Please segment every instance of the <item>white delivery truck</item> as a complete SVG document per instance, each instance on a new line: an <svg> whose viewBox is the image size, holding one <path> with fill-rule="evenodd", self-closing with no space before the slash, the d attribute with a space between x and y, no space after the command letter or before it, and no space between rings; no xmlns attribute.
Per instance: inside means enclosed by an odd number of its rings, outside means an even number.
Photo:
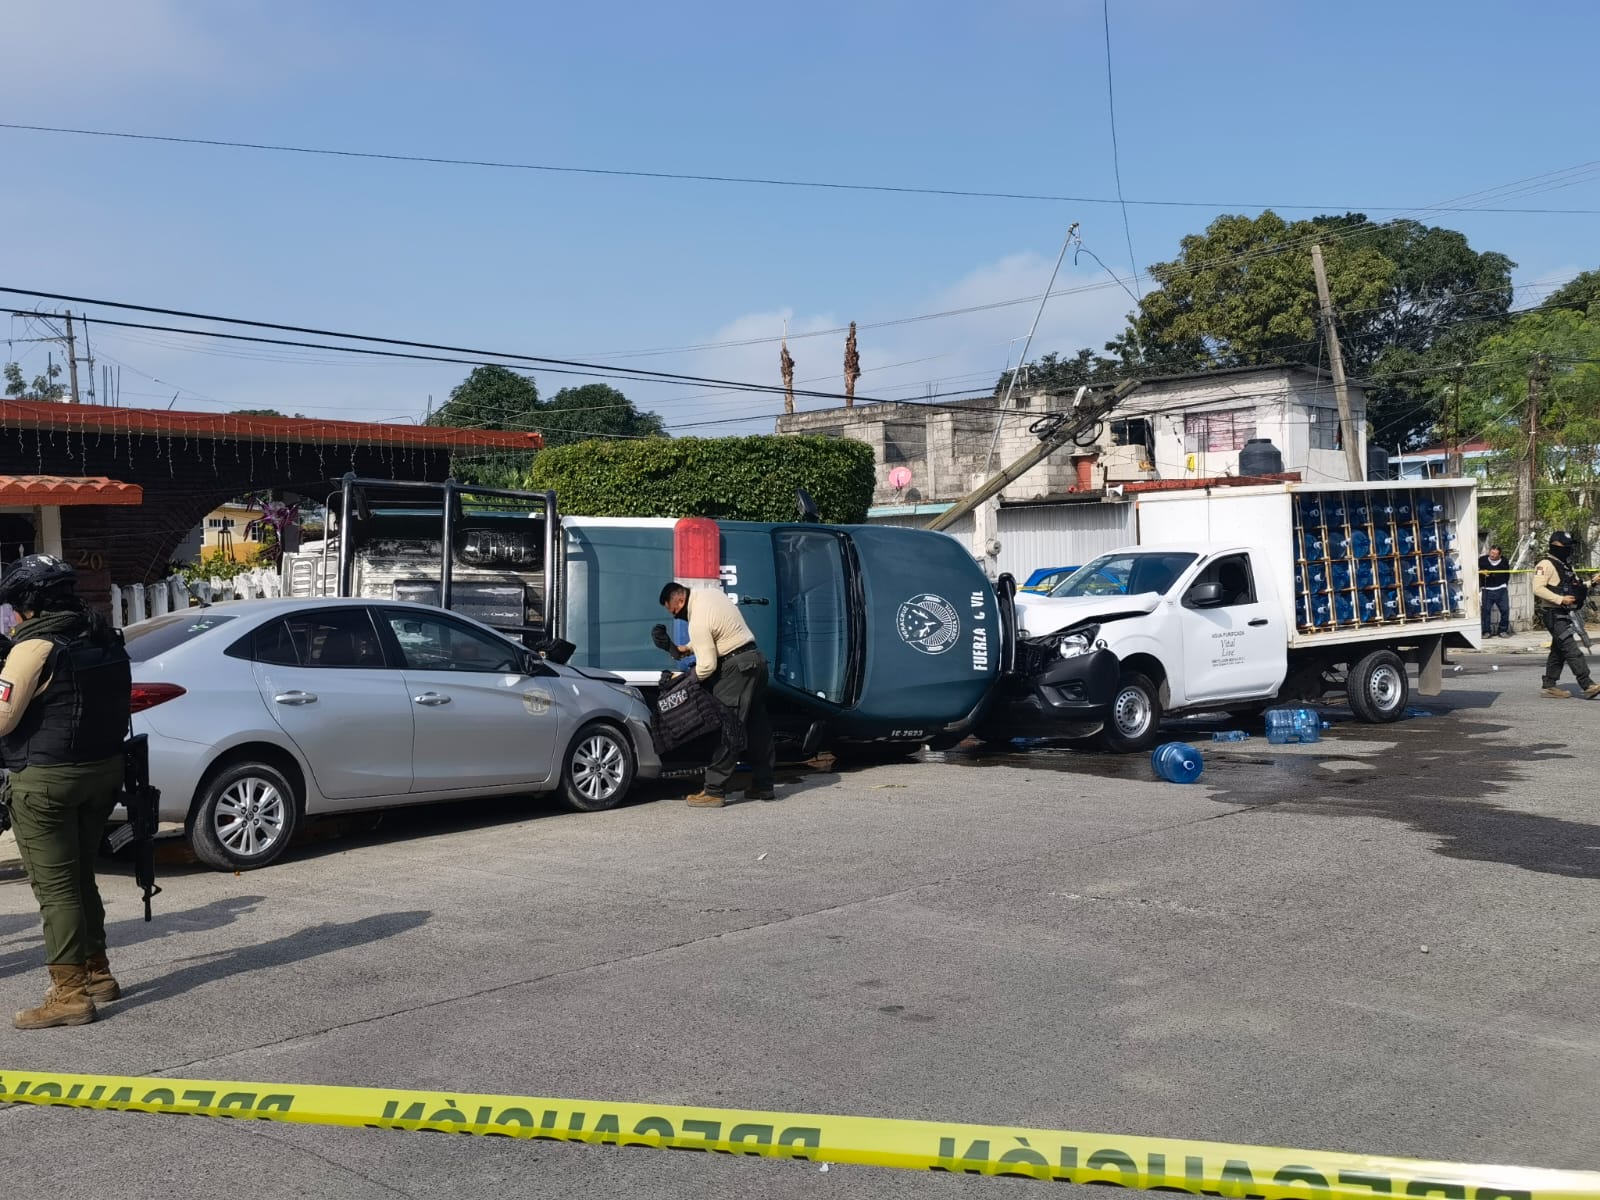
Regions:
<svg viewBox="0 0 1600 1200"><path fill-rule="evenodd" d="M1046 595L1019 594L1016 666L984 729L987 737L1100 735L1106 747L1125 752L1157 743L1162 715L1211 711L1252 714L1279 702L1315 699L1342 688L1356 717L1371 723L1402 717L1411 693L1407 665L1416 666L1420 693L1434 695L1441 689L1444 650L1451 646L1476 646L1480 631L1475 481L1437 480L1412 483L1280 484L1150 492L1137 499L1137 544L1089 561Z"/></svg>

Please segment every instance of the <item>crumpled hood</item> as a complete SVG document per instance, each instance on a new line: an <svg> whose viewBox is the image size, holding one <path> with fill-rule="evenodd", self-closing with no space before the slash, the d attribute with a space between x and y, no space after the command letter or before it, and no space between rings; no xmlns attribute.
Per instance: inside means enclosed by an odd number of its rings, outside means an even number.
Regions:
<svg viewBox="0 0 1600 1200"><path fill-rule="evenodd" d="M1149 614L1158 607L1162 599L1161 593L1149 592L1131 596L1122 595L1067 597L1036 596L1019 593L1016 598L1019 631L1027 631L1023 636L1038 637L1091 620L1104 620Z"/></svg>

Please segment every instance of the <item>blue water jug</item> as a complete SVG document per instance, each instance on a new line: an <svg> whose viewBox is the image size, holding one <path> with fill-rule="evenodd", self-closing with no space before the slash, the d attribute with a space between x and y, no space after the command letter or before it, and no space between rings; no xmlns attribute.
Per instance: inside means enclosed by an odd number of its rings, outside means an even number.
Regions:
<svg viewBox="0 0 1600 1200"><path fill-rule="evenodd" d="M1402 572L1402 581L1408 583L1419 583L1422 579L1422 569L1419 560L1413 558L1403 559L1401 564Z"/></svg>
<svg viewBox="0 0 1600 1200"><path fill-rule="evenodd" d="M1343 531L1335 530L1329 534L1327 539L1328 557L1335 559L1341 559L1347 557L1350 552L1350 539Z"/></svg>
<svg viewBox="0 0 1600 1200"><path fill-rule="evenodd" d="M1308 590L1315 592L1326 591L1328 575L1326 567L1322 564L1312 564L1307 567L1306 573Z"/></svg>
<svg viewBox="0 0 1600 1200"><path fill-rule="evenodd" d="M1339 561L1332 564L1331 575L1333 588L1337 590L1347 589L1351 586L1352 572L1350 564L1345 561Z"/></svg>
<svg viewBox="0 0 1600 1200"><path fill-rule="evenodd" d="M1401 612L1401 602L1399 592L1393 589L1388 589L1383 592L1382 599L1382 606L1383 614L1386 619L1394 619L1399 617Z"/></svg>
<svg viewBox="0 0 1600 1200"><path fill-rule="evenodd" d="M1335 612L1339 623L1349 623L1355 621L1356 608L1354 598L1348 593L1338 593L1335 599Z"/></svg>
<svg viewBox="0 0 1600 1200"><path fill-rule="evenodd" d="M1441 559L1433 557L1423 559L1423 576L1425 581L1432 583L1441 582L1444 576L1444 565Z"/></svg>
<svg viewBox="0 0 1600 1200"><path fill-rule="evenodd" d="M1249 733L1242 730L1213 731L1210 739L1214 742L1235 743L1249 740Z"/></svg>
<svg viewBox="0 0 1600 1200"><path fill-rule="evenodd" d="M1422 588L1413 586L1405 589L1404 594L1404 602L1407 615L1412 616L1421 616L1425 610L1425 599Z"/></svg>
<svg viewBox="0 0 1600 1200"><path fill-rule="evenodd" d="M1392 586L1397 582L1395 566L1392 561L1385 559L1378 562L1378 579L1380 584L1384 586Z"/></svg>
<svg viewBox="0 0 1600 1200"><path fill-rule="evenodd" d="M1380 610L1380 602L1376 593L1369 591L1361 593L1359 600L1359 620L1364 621L1374 621L1378 619Z"/></svg>
<svg viewBox="0 0 1600 1200"><path fill-rule="evenodd" d="M1397 541L1399 553L1406 555L1415 553L1417 548L1417 536L1414 530L1408 527L1403 527L1398 532Z"/></svg>
<svg viewBox="0 0 1600 1200"><path fill-rule="evenodd" d="M1203 761L1199 751L1191 745L1180 742L1170 742L1157 747L1152 754L1152 766L1158 777L1172 783L1193 783L1199 778L1203 770Z"/></svg>
<svg viewBox="0 0 1600 1200"><path fill-rule="evenodd" d="M1376 530L1375 536L1376 552L1379 556L1387 556L1394 553L1394 535L1392 529L1385 527L1381 527Z"/></svg>
<svg viewBox="0 0 1600 1200"><path fill-rule="evenodd" d="M1427 587L1426 604L1429 615L1436 616L1443 615L1447 610L1448 599L1446 590L1443 585L1435 585Z"/></svg>
<svg viewBox="0 0 1600 1200"><path fill-rule="evenodd" d="M1374 565L1369 561L1362 561L1357 564L1356 579L1357 587L1368 588L1373 587L1375 583Z"/></svg>
<svg viewBox="0 0 1600 1200"><path fill-rule="evenodd" d="M1372 540L1369 534L1364 530L1357 530L1352 533L1350 541L1350 547L1352 555L1357 558L1367 558L1371 553Z"/></svg>
<svg viewBox="0 0 1600 1200"><path fill-rule="evenodd" d="M1320 533L1308 531L1304 536L1303 543L1304 557L1309 560L1316 560L1324 557L1324 542Z"/></svg>
<svg viewBox="0 0 1600 1200"><path fill-rule="evenodd" d="M1436 525L1429 524L1422 527L1420 537L1421 537L1420 546L1424 551L1433 552L1442 548L1443 540L1441 536L1440 528Z"/></svg>

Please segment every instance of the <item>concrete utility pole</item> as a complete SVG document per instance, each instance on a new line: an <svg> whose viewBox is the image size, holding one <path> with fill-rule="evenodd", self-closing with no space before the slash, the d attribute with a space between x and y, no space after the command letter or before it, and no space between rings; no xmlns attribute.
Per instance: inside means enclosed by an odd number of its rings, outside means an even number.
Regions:
<svg viewBox="0 0 1600 1200"><path fill-rule="evenodd" d="M65 321L65 339L68 352L70 395L70 403L75 404L79 403L78 371L78 364L76 356L72 314L68 311L64 313Z"/></svg>
<svg viewBox="0 0 1600 1200"><path fill-rule="evenodd" d="M1529 544L1536 512L1535 503L1538 468L1538 436L1540 392L1546 377L1547 357L1539 353L1530 362L1528 374L1528 399L1526 448L1522 468L1517 475L1516 509L1516 533L1519 548Z"/></svg>
<svg viewBox="0 0 1600 1200"><path fill-rule="evenodd" d="M1367 475L1360 454L1360 441L1354 426L1341 351L1336 331L1333 311L1320 244L1314 244L1310 249L1320 307L1320 315L1329 354L1348 470L1352 481L1363 481Z"/></svg>
<svg viewBox="0 0 1600 1200"><path fill-rule="evenodd" d="M787 348L786 339L781 343L780 356L780 368L785 391L785 414L794 414L793 378L795 363Z"/></svg>

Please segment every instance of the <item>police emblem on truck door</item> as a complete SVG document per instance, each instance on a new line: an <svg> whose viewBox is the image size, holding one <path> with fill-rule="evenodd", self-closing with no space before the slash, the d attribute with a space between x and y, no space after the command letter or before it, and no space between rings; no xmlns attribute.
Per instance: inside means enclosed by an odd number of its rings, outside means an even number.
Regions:
<svg viewBox="0 0 1600 1200"><path fill-rule="evenodd" d="M932 655L942 654L953 646L960 636L960 621L955 607L941 596L925 593L911 597L900 605L897 616L897 631L901 639L918 651Z"/></svg>

